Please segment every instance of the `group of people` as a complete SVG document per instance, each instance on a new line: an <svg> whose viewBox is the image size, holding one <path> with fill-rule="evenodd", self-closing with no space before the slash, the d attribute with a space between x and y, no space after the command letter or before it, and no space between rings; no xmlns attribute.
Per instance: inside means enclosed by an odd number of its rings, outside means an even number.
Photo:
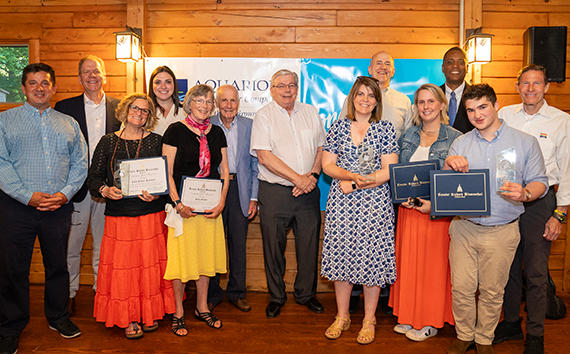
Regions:
<svg viewBox="0 0 570 354"><path fill-rule="evenodd" d="M389 87L395 73L393 56L383 51L372 56L368 77L357 77L338 118L326 133L316 107L297 101L299 78L295 72L281 69L271 77L271 102L260 109L252 120L239 115L239 91L233 86L194 85L180 103L175 73L165 65L155 69L150 78L149 94L133 93L120 101L105 95L106 72L103 60L91 55L80 60L78 78L85 93L49 106L56 89L54 69L43 63L27 65L22 74L22 89L27 98L24 105L0 114L0 258L0 354L17 352L19 335L29 321L28 277L34 240L39 237L46 272L45 311L50 327L66 338L78 337L82 331L70 320L79 283L80 254L89 223L93 237L94 317L105 325L124 328L126 337L133 340L157 329L165 314L173 314L172 331L179 336L187 335L183 302L186 282L195 280L197 295L194 317L217 330L223 322L211 312L224 298L219 274L226 273L226 237L229 260L229 280L225 292L229 302L244 313L252 309L245 296L247 222L259 212L267 285L270 295L265 316L276 319L287 299L284 279L287 230L294 232L297 266L293 295L296 302L319 314L325 310L316 297L321 219L318 182L321 170L332 179L327 205L322 253L321 275L334 282L337 314L324 336L335 340L351 327L350 315L360 284L364 295L364 317L356 341L362 345L374 342L377 306L390 306L398 320L394 331L418 342L434 336L444 323L455 324L457 336L447 353L464 353L475 344L479 353L493 353L492 343L524 338L519 315L524 263L528 310L525 354L542 353L550 244L561 232L570 198L569 145L570 115L548 105L543 97L549 87L546 69L534 64L522 69L515 83L523 104L500 109L493 89L485 84L469 86L465 81L467 66L465 53L456 46L444 54L442 69L447 81L441 86L425 83L415 92L413 106L406 96ZM430 218L431 202L391 204L389 164L437 159L440 168L464 172L487 167L494 182L496 156L508 148L516 152L515 180L491 187L491 217ZM169 195L153 195L145 191L133 198L124 197L117 179L120 160L166 156ZM219 204L201 214L181 201L180 191L184 176L224 180ZM371 171L361 175L360 156L371 151ZM502 306L505 320L499 324Z"/></svg>

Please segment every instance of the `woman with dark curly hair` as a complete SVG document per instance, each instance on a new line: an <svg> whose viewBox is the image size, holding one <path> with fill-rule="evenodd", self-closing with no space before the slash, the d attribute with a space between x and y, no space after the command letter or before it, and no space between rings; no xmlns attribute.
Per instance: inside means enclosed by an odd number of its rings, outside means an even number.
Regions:
<svg viewBox="0 0 570 354"><path fill-rule="evenodd" d="M90 193L95 197L106 197L105 223L94 308L94 317L108 327L117 326L125 329L125 334L128 339L142 338L144 332L155 331L158 327L157 320L162 319L165 313L173 313L175 309L174 296L171 282L163 279L166 267L166 254L165 197L150 194L145 190L136 198L124 198L121 190L114 185L114 173L117 169L119 160L161 156L162 146L161 136L150 132L157 122L154 105L151 99L145 94L135 93L123 99L118 106L116 116L123 124L124 128L117 132L105 135L97 145L89 171L87 181ZM138 324L142 321L142 329Z"/></svg>

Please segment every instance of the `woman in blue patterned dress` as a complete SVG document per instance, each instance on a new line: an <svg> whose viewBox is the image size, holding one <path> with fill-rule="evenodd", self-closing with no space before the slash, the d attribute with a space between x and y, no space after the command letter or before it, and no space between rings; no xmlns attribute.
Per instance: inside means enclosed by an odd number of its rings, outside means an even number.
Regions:
<svg viewBox="0 0 570 354"><path fill-rule="evenodd" d="M336 339L350 327L349 308L350 297L353 284L362 284L364 289L365 313L362 327L356 341L361 344L368 344L374 341L375 333L375 314L381 287L394 283L396 278L394 240L394 212L390 196L388 166L398 162L399 150L394 129L391 123L381 120L382 111L381 90L376 79L368 77L359 77L351 89L348 98L348 113L346 118L335 121L329 130L323 150L322 166L325 173L333 178L327 204L324 235L321 274L334 282L337 307L337 315L335 321L325 332L325 336L330 339ZM366 146L374 148L374 174L367 176L359 176L359 150Z"/></svg>

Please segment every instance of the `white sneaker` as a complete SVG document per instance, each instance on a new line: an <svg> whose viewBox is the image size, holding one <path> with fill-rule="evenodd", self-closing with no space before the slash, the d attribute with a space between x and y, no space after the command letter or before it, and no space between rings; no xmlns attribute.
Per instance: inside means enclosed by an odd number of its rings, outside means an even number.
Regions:
<svg viewBox="0 0 570 354"><path fill-rule="evenodd" d="M396 333L401 334L405 334L409 331L413 329L414 328L410 325L404 324L397 324L393 329Z"/></svg>
<svg viewBox="0 0 570 354"><path fill-rule="evenodd" d="M437 329L431 326L426 326L419 330L411 329L405 333L406 337L411 340L416 341L423 341L427 339L436 335L437 335L438 331Z"/></svg>

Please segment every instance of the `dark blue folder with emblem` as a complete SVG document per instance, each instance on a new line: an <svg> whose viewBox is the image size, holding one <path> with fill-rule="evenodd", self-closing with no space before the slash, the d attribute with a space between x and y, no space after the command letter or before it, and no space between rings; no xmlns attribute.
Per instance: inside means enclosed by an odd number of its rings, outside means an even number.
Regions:
<svg viewBox="0 0 570 354"><path fill-rule="evenodd" d="M390 173L390 183L392 195L392 203L398 203L407 202L408 198L412 198L419 197L423 199L430 199L430 171L437 170L439 165L438 160L422 161L405 163L393 164L389 165Z"/></svg>
<svg viewBox="0 0 570 354"><path fill-rule="evenodd" d="M462 215L479 216L491 215L489 176L489 169L480 169L478 170L471 170L465 173L452 171L430 171L431 201L431 216L437 216Z"/></svg>

